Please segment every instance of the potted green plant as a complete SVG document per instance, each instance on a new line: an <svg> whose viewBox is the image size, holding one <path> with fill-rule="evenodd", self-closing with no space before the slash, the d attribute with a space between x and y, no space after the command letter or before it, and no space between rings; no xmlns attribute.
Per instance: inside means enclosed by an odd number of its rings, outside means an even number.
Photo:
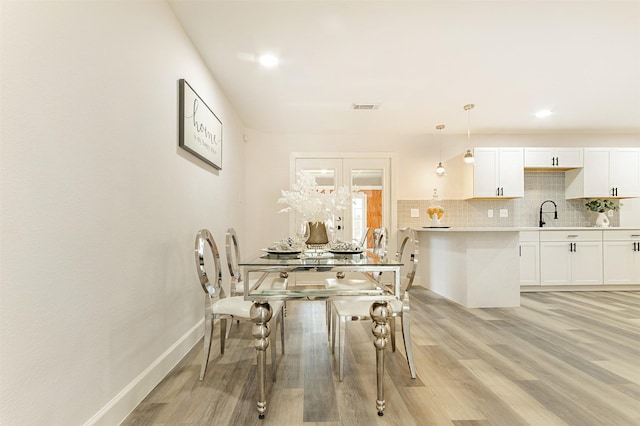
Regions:
<svg viewBox="0 0 640 426"><path fill-rule="evenodd" d="M605 199L595 199L593 200L589 200L585 205L589 210L598 213L595 226L598 227L609 227L610 223L605 212L618 210L618 205L614 201Z"/></svg>

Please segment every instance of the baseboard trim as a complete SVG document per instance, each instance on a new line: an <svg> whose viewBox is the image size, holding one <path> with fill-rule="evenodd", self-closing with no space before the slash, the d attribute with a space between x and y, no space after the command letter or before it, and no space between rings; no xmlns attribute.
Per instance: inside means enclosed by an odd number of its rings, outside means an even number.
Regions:
<svg viewBox="0 0 640 426"><path fill-rule="evenodd" d="M520 293L535 292L550 292L573 291L588 291L592 292L599 291L614 291L618 292L629 291L636 291L640 290L640 285L636 284L630 285L576 285L554 286L545 285L527 286L520 286Z"/></svg>
<svg viewBox="0 0 640 426"><path fill-rule="evenodd" d="M88 426L109 426L120 424L161 381L194 346L203 337L203 326L204 320L203 318L162 354L128 385L83 425Z"/></svg>

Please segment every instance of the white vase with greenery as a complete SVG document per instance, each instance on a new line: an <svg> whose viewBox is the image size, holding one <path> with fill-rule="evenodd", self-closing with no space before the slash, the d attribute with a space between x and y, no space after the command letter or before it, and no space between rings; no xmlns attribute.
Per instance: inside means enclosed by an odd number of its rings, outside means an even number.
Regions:
<svg viewBox="0 0 640 426"><path fill-rule="evenodd" d="M279 212L295 211L304 221L308 221L311 232L306 244L325 244L329 241L325 224L328 220L332 220L337 214L350 206L352 193L346 186L339 187L332 191L318 188L315 178L304 171L299 171L297 175L297 181L292 185L290 190L282 190L278 203L289 205Z"/></svg>
<svg viewBox="0 0 640 426"><path fill-rule="evenodd" d="M608 217L606 213L614 211L619 209L618 205L612 200L600 199L595 199L593 200L589 200L585 205L589 210L598 213L595 224L596 227L606 228L610 226L610 222Z"/></svg>

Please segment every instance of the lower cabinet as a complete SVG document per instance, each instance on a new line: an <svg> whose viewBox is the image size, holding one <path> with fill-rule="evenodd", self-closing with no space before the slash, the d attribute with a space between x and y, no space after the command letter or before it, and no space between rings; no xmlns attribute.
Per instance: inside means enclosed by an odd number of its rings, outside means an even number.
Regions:
<svg viewBox="0 0 640 426"><path fill-rule="evenodd" d="M640 229L623 230L614 228L601 230L564 230L520 231L520 286L526 286L616 285L640 285Z"/></svg>
<svg viewBox="0 0 640 426"><path fill-rule="evenodd" d="M540 285L603 285L603 248L601 231L540 231Z"/></svg>
<svg viewBox="0 0 640 426"><path fill-rule="evenodd" d="M520 260L520 285L525 286L540 285L540 266L539 243L539 231L520 231L520 238L519 252Z"/></svg>
<svg viewBox="0 0 640 426"><path fill-rule="evenodd" d="M640 284L640 230L612 230L604 232L604 284L614 285L617 284Z"/></svg>

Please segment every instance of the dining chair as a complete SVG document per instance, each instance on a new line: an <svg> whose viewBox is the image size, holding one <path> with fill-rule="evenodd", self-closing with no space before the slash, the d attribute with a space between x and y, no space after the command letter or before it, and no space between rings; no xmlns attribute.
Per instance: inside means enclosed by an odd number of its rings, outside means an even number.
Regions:
<svg viewBox="0 0 640 426"><path fill-rule="evenodd" d="M346 278L344 273L338 273L335 277L325 279L325 287L332 290L349 289L376 289L380 275L379 273L367 274L363 273L359 274L357 278ZM387 229L383 227L372 230L373 252L380 257L383 257L386 252L387 240ZM332 314L332 307L331 300L327 300L326 305L326 316L327 336L329 340L335 332L334 327L334 322L335 318ZM363 239L366 239L366 233ZM332 344L332 352L334 347Z"/></svg>
<svg viewBox="0 0 640 426"><path fill-rule="evenodd" d="M227 265L231 278L231 296L237 296L244 295L244 283L242 271L239 265L240 256L239 239L234 228L228 228L225 236ZM284 276L268 276L260 283L260 289L267 290L282 290L286 289L288 279ZM286 302L282 302L281 335L282 352L284 353L284 342L285 338L284 325L284 319L286 315ZM249 289L259 280L258 279L250 279ZM230 327L227 333L229 336Z"/></svg>
<svg viewBox="0 0 640 426"><path fill-rule="evenodd" d="M401 291L400 298L390 301L393 315L389 319L392 349L394 352L396 348L395 318L400 317L405 351L411 377L415 379L416 375L411 344L410 327L410 304L409 293L416 274L418 259L418 247L417 232L413 229L408 228L399 231L399 249L396 255L399 261L403 263L401 270ZM335 345L335 334L337 330L339 342L339 378L342 382L344 375L344 355L346 339L346 321L371 320L369 311L372 301L350 300L333 300L331 310L334 317L332 322L339 322L339 327L333 326L331 339L332 351ZM381 283L381 285L393 285L390 283Z"/></svg>
<svg viewBox="0 0 640 426"><path fill-rule="evenodd" d="M382 228L377 228L372 231L373 249L374 253L383 258L387 253L388 233L386 227L380 227Z"/></svg>
<svg viewBox="0 0 640 426"><path fill-rule="evenodd" d="M366 249L367 239L368 234L370 229L370 227L366 227L366 229L362 237L359 242L360 247L364 248L363 249L363 250Z"/></svg>
<svg viewBox="0 0 640 426"><path fill-rule="evenodd" d="M245 301L243 296L237 296L227 297L222 284L222 272L219 251L212 235L208 229L201 229L196 235L194 252L197 272L201 286L205 294L204 303L204 320L205 326L203 359L199 379L203 381L210 355L212 339L214 331L214 324L216 320L220 320L220 353L224 354L226 335L226 325L227 319L237 319L250 320L251 301ZM271 359L273 380L276 380L276 346L274 341L271 350ZM271 304L275 317L282 319L282 302L272 302ZM212 279L210 279L205 266L205 259L210 260L212 256L213 263L213 272ZM205 247L209 246L210 256L207 256ZM282 330L284 325L280 319L280 326Z"/></svg>
<svg viewBox="0 0 640 426"><path fill-rule="evenodd" d="M371 280L369 275L363 274L357 278L345 278L343 273L338 273L335 278L329 278L325 280L325 287L333 289L368 289L375 288L378 275L374 275L374 280ZM387 233L386 228L377 228L372 232L374 245L373 250L374 253L379 256L386 251L387 239Z"/></svg>

